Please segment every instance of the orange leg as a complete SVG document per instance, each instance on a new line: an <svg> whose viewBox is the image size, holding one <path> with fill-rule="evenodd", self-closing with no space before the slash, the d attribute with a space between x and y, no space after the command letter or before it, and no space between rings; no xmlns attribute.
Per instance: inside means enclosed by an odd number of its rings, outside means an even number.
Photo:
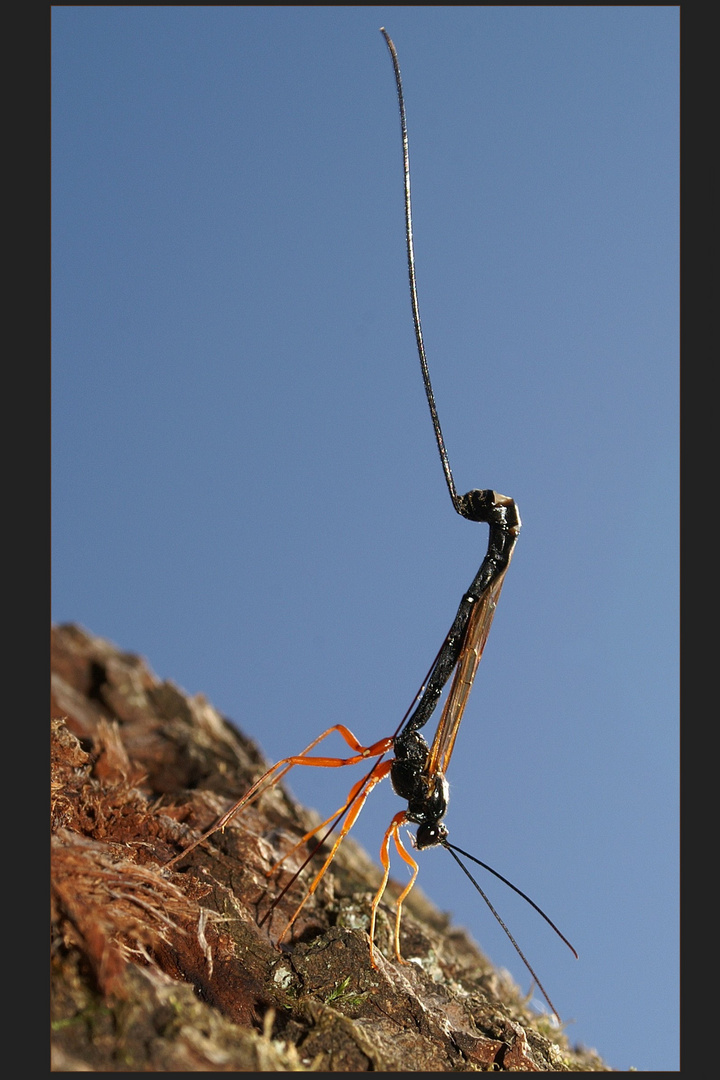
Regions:
<svg viewBox="0 0 720 1080"><path fill-rule="evenodd" d="M401 954L400 947L400 931L402 904L414 885L419 869L418 865L403 846L399 836L399 827L407 821L405 811L400 811L393 818L384 836L380 854L381 860L384 870L384 875L379 889L372 903L370 929L370 942L371 962L373 966L377 966L374 955L374 934L377 909L387 886L390 868L389 853L390 840L393 839L396 849L401 857L412 869L412 876L410 881L396 901L396 914L394 938L394 947L397 960L401 963L406 963Z"/></svg>
<svg viewBox="0 0 720 1080"><path fill-rule="evenodd" d="M217 831L225 827L234 815L256 800L265 791L280 781L294 765L336 768L358 763L371 757L382 755L392 748L393 741L391 737L380 740L369 747L363 746L349 729L341 724L330 727L309 744L301 754L283 759L276 763L261 776L243 797L238 800L204 833L180 853L166 863L166 868L173 866ZM355 755L348 758L312 757L308 753L332 732L337 732L352 750L356 751Z"/></svg>
<svg viewBox="0 0 720 1080"><path fill-rule="evenodd" d="M419 869L418 865L403 846L398 830L400 823L399 821L392 832L396 848L401 857L412 869L411 879L396 901L396 916L394 940L395 954L399 962L406 963L401 956L400 947L400 932L402 905L414 885Z"/></svg>
<svg viewBox="0 0 720 1080"><path fill-rule="evenodd" d="M348 809L347 817L323 865L312 881L303 898L284 929L278 940L282 940L294 923L308 899L313 895L331 863L340 845L353 826L371 791L392 769L392 761L377 762L369 774L357 783L352 789L345 804L325 822L309 833L296 846L301 844Z"/></svg>
<svg viewBox="0 0 720 1080"><path fill-rule="evenodd" d="M292 927L310 896L316 891L343 840L352 828L372 789L392 770L392 760L383 763L380 759L393 748L394 737L386 737L367 747L362 745L348 728L340 724L330 727L309 744L300 754L283 759L273 765L207 830L180 853L167 863L166 867L173 866L217 831L225 827L234 815L250 805L277 783L295 766L338 768L359 763L373 757L378 758L371 770L352 787L344 804L322 823L304 835L270 870L269 875L276 871L284 860L324 828L333 825L346 813L346 818L323 865L316 875L278 940L282 939ZM414 883L418 868L401 844L397 830L405 820L405 813L400 811L394 818L385 835L381 852L384 874L381 886L373 901L371 912L370 937L371 962L375 967L374 950L374 932L377 907L384 893L389 875L389 857L388 850L391 836L400 855L413 869L413 878L398 900L395 933L395 950L398 961L403 962L399 945L400 914L402 902ZM309 752L333 732L337 732L355 754L346 758L312 756Z"/></svg>
<svg viewBox="0 0 720 1080"><path fill-rule="evenodd" d="M304 835L279 859L273 865L267 872L268 877L272 876L280 867L285 860L291 856L325 827L329 826L343 815L353 803L363 787L369 780L377 765L376 764L371 772L357 782L351 789L344 804L325 820Z"/></svg>

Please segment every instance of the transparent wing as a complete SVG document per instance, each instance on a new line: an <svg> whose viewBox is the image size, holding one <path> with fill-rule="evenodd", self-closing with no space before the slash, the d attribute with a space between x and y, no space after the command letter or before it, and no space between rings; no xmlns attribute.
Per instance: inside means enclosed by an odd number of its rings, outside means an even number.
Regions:
<svg viewBox="0 0 720 1080"><path fill-rule="evenodd" d="M487 589L471 613L464 642L459 657L453 680L429 754L424 772L431 777L438 772L445 773L452 754L456 737L491 627L505 575L504 570Z"/></svg>

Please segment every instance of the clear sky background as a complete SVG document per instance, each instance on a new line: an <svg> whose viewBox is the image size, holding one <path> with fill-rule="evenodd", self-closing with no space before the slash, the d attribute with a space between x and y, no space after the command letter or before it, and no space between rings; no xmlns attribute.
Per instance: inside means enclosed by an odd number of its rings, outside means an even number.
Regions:
<svg viewBox="0 0 720 1080"><path fill-rule="evenodd" d="M678 9L670 7L57 7L53 13L53 559L54 621L73 621L146 658L158 675L200 693L259 742L271 760L298 751L326 726L343 721L368 743L392 732L412 699L484 554L488 528L464 522L452 510L438 460L415 352L405 266L400 138L391 62L378 28L385 24L399 51L408 109L420 304L436 398L458 489L490 487L517 499L524 526L449 771L451 838L511 878L551 915L580 951L577 962L534 912L491 878L486 887L564 1017L570 1039L594 1047L617 1069L670 1070L678 1068ZM527 989L530 979L500 929L444 851L422 852L419 885ZM297 769L290 786L302 800L330 813L349 788L354 776ZM354 834L374 855L398 801L386 783L365 808Z"/></svg>

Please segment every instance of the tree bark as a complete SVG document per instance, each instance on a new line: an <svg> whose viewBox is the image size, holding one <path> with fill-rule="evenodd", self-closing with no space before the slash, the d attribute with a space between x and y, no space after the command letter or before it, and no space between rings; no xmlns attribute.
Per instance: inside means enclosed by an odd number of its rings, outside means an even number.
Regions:
<svg viewBox="0 0 720 1080"><path fill-rule="evenodd" d="M393 883L378 913L378 967L371 967L367 932L370 903L381 876L373 861L348 837L280 949L276 940L303 894L299 883L281 896L282 885L306 853L269 879L268 869L320 820L277 785L169 871L164 865L203 831L262 774L267 765L256 745L216 712L202 696L189 697L172 683L159 681L144 661L72 624L52 629L52 1067L54 1071L611 1071L594 1052L570 1047L562 1031L528 1008L519 990L491 965L472 941L414 889L404 907L402 949L410 964L392 961ZM264 922L271 901L281 897Z"/></svg>

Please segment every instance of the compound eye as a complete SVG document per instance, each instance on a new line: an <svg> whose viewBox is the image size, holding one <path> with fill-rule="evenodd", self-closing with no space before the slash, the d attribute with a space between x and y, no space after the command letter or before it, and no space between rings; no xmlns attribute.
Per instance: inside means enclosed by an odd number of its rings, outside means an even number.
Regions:
<svg viewBox="0 0 720 1080"><path fill-rule="evenodd" d="M416 835L416 847L420 850L443 843L448 834L447 827L441 822L436 823L424 823L419 826Z"/></svg>

